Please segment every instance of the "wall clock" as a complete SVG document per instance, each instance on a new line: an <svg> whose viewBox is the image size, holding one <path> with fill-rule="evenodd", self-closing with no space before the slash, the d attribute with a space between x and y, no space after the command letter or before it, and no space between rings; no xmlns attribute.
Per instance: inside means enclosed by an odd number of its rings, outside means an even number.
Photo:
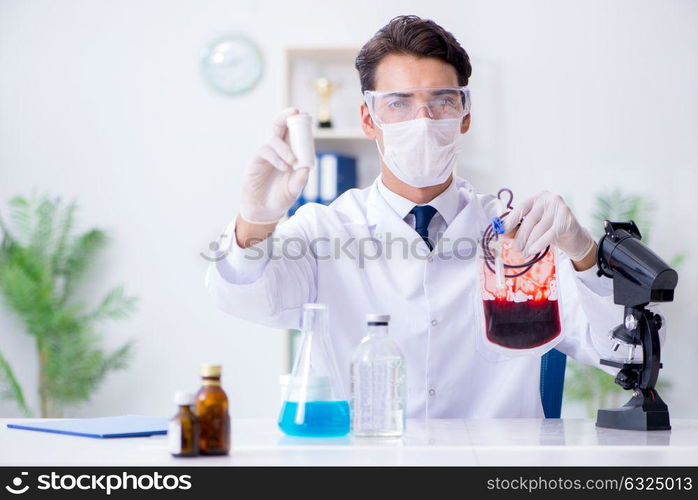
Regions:
<svg viewBox="0 0 698 500"><path fill-rule="evenodd" d="M224 36L215 40L201 51L201 67L204 79L211 88L220 93L228 95L239 95L252 89L260 79L263 71L263 59L260 51L252 41L241 35L234 34Z"/></svg>

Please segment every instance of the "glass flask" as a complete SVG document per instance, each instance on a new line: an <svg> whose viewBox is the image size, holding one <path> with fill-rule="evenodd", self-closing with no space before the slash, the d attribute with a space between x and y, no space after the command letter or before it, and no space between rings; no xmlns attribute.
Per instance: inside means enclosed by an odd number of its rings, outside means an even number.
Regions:
<svg viewBox="0 0 698 500"><path fill-rule="evenodd" d="M526 257L514 247L514 239L499 234L489 239L486 237L481 248L482 262L480 277L485 340L487 346L512 355L525 355L540 354L551 349L562 340L555 253L554 247L548 247L535 256Z"/></svg>
<svg viewBox="0 0 698 500"><path fill-rule="evenodd" d="M399 346L388 334L389 315L369 314L367 318L368 329L367 336L362 339L354 354L351 366L352 422L352 435L359 437L398 437L403 434L405 426L405 365L404 356Z"/></svg>
<svg viewBox="0 0 698 500"><path fill-rule="evenodd" d="M329 321L329 312L326 304L303 304L301 328L302 338L280 413L278 425L285 434L293 436L320 437L342 436L348 434L350 427L350 413L349 404L337 368L328 329Z"/></svg>

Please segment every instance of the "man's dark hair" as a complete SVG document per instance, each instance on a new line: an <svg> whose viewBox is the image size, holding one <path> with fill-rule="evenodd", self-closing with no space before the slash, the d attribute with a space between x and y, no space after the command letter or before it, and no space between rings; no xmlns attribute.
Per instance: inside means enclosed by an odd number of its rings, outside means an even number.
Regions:
<svg viewBox="0 0 698 500"><path fill-rule="evenodd" d="M413 15L406 15L393 18L390 22L378 31L361 49L355 61L355 66L359 73L362 91L375 89L375 70L382 59L389 54L403 54L421 57L432 57L443 61L453 66L456 70L458 77L459 85L466 86L472 71L468 55L453 35L431 20L426 20Z"/></svg>

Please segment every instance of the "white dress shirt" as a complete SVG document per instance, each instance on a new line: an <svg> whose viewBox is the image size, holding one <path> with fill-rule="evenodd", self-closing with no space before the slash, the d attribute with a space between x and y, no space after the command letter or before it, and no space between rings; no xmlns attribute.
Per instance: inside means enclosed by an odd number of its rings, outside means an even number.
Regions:
<svg viewBox="0 0 698 500"><path fill-rule="evenodd" d="M446 229L463 207L459 206L459 200L458 191L456 187L456 182L452 181L446 189L434 199L423 205L429 205L435 208L437 212L431 220L428 227L429 238L436 245ZM382 177L379 177L376 186L380 194L401 219L403 219L410 227L415 228L415 215L408 213L415 207L415 203L395 193L386 187L382 181Z"/></svg>
<svg viewBox="0 0 698 500"><path fill-rule="evenodd" d="M299 328L302 304L310 301L329 304L331 338L345 389L349 390L349 370L352 354L366 332L365 317L367 313L391 314L389 333L405 352L407 379L407 413L408 417L449 418L543 417L539 391L540 356L512 356L489 348L483 332L483 314L476 249L480 236L496 213L498 201L494 195L478 193L469 182L456 177L446 190L428 204L439 210L429 225L430 237L439 241L431 252L413 228L413 217L408 213L415 205L387 189L378 177L370 188L348 190L329 206L305 204L295 215L277 227L273 235L263 242L242 250L235 242L233 221L222 236L219 259L211 265L207 275L207 287L215 303L225 311L245 319L280 328ZM559 302L563 339L556 348L583 363L599 366L599 359L613 357L607 332L622 321L623 308L612 302L612 280L596 276L594 268L578 273L564 254L557 252Z"/></svg>

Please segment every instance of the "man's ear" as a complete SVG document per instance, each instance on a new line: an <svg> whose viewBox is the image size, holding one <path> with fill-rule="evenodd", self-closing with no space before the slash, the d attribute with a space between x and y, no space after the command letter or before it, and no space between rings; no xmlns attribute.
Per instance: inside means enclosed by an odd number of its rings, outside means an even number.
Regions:
<svg viewBox="0 0 698 500"><path fill-rule="evenodd" d="M463 119L461 125L460 134L465 134L469 129L470 126L471 116L469 112Z"/></svg>
<svg viewBox="0 0 698 500"><path fill-rule="evenodd" d="M375 125L371 117L366 104L362 103L360 108L361 122L361 126L363 131L367 138L375 141L376 135Z"/></svg>

